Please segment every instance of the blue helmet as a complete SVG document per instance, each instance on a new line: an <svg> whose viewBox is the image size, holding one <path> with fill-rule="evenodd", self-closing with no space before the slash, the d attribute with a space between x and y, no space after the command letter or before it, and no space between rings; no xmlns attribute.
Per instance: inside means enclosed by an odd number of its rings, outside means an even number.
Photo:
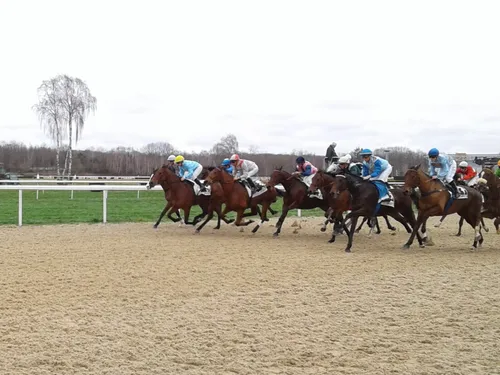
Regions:
<svg viewBox="0 0 500 375"><path fill-rule="evenodd" d="M225 158L222 162L221 164L222 166L226 166L230 165L230 160L229 158Z"/></svg>
<svg viewBox="0 0 500 375"><path fill-rule="evenodd" d="M429 150L428 155L430 157L435 157L439 156L439 150L436 148L431 148L433 149Z"/></svg>
<svg viewBox="0 0 500 375"><path fill-rule="evenodd" d="M305 163L305 161L304 157L300 156L298 158L297 156L296 163L299 164Z"/></svg>
<svg viewBox="0 0 500 375"><path fill-rule="evenodd" d="M372 151L369 149L362 149L360 153L360 156L370 156L372 155Z"/></svg>

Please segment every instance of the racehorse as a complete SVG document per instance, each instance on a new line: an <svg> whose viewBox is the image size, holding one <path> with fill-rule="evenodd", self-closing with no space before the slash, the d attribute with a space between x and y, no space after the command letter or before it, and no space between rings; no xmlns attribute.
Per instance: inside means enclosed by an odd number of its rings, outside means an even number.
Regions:
<svg viewBox="0 0 500 375"><path fill-rule="evenodd" d="M337 174L341 174L346 172L332 173L319 170L312 179L312 182L308 190L310 192L320 189L324 197L328 200L331 210L329 210L329 217L321 228L322 233L326 230L326 226L331 217L333 216L342 223L343 217L343 213L350 210L351 206L351 200L352 198L350 192L346 190L342 192L337 199L334 199L330 193L331 185L333 182L334 178ZM386 215L383 215L389 230L395 231L397 229L391 225ZM365 217L359 227L355 231L356 234L360 231L363 225L370 218ZM377 228L377 234L381 233L380 227L376 218L375 219L375 224ZM339 230L335 232L339 235Z"/></svg>
<svg viewBox="0 0 500 375"><path fill-rule="evenodd" d="M308 195L308 186L294 175L282 170L282 167L278 167L272 173L270 179L266 184L268 190L274 189L279 183L284 187L285 191L283 198L283 203L282 212L276 224L276 230L273 236L277 237L281 231L281 228L289 210L296 209L308 209L319 208L326 212L330 208L327 199L320 199L317 197L312 197Z"/></svg>
<svg viewBox="0 0 500 375"><path fill-rule="evenodd" d="M331 192L335 198L338 198L343 191L349 191L352 196L352 211L346 215L345 220L351 219L351 226L346 252L351 252L353 240L354 230L359 217L374 217L386 215L390 216L403 225L409 234L411 231L411 227L416 221L412 206L412 201L410 197L405 196L404 192L400 189L391 189L390 192L394 198L387 203L383 201L379 202L379 191L374 182L366 181L361 177L348 173L336 175L332 184ZM419 243L423 244L420 235L418 235Z"/></svg>
<svg viewBox="0 0 500 375"><path fill-rule="evenodd" d="M163 216L168 212L167 217L174 222L179 222L181 218L175 218L171 215L180 209L184 210L184 224L189 224L196 225L208 212L211 196L211 192L198 192L194 189L200 190L195 182L183 181L175 174L175 170L169 166L165 165L155 170L146 188L150 189L157 184L161 185L165 192L165 197L169 200L167 204L153 228L157 228ZM189 222L190 209L195 205L199 205L203 212L194 218L193 222ZM228 224L232 223L232 219L227 219L223 216L219 215L217 229L220 229L220 218Z"/></svg>
<svg viewBox="0 0 500 375"><path fill-rule="evenodd" d="M220 204L225 203L225 207L222 213L223 217L227 212L235 211L237 215L235 222L235 226L246 226L254 222L253 220L244 221L243 218L257 214L261 217L261 223L254 228L253 233L255 233L258 229L267 220L267 212L271 204L276 202L278 193L274 190L270 192L262 189L252 194L250 188L245 182L235 181L232 175L217 167L210 171L206 179L207 182L212 185L216 183L222 185L223 197L218 200ZM213 211L209 210L207 219L195 230L198 234L201 230L213 216ZM251 213L244 213L247 208L251 209ZM262 205L262 211L259 209L258 205Z"/></svg>
<svg viewBox="0 0 500 375"><path fill-rule="evenodd" d="M418 229L430 216L440 216L438 215L457 213L467 221L474 229L474 237L473 248L477 248L478 242L481 246L484 240L482 233L480 224L482 204L482 198L480 193L475 189L468 187L458 187L464 195L455 199L450 199L451 194L442 182L438 179L433 179L423 171L420 165L411 168L405 173L404 182L404 188L405 194L409 194L412 189L418 187L421 194L418 204L418 216L412 232L407 242L403 247L407 249L410 247L416 234L419 238ZM419 242L422 247L420 239Z"/></svg>

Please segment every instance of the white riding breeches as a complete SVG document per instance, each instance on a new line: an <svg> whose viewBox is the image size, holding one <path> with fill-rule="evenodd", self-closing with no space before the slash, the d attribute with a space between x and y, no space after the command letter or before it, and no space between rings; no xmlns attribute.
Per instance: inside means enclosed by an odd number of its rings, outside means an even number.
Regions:
<svg viewBox="0 0 500 375"><path fill-rule="evenodd" d="M389 176L392 171L392 167L390 164L379 176L370 178L371 181L379 180L387 183L388 179Z"/></svg>
<svg viewBox="0 0 500 375"><path fill-rule="evenodd" d="M200 166L196 168L193 172L192 176L192 180L195 180L201 173L203 169L203 167L201 164Z"/></svg>
<svg viewBox="0 0 500 375"><path fill-rule="evenodd" d="M455 176L457 168L457 165L455 160L453 160L450 167L449 171L445 178L445 182L450 183L452 180L453 182L453 177Z"/></svg>

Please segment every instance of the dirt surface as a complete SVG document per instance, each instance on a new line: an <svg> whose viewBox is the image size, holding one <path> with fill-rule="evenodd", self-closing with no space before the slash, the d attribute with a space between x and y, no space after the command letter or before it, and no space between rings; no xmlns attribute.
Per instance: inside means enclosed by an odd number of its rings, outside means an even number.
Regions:
<svg viewBox="0 0 500 375"><path fill-rule="evenodd" d="M0 374L406 374L500 374L500 236L495 234L490 220L483 248L470 252L473 230L465 226L463 237L454 237L459 219L454 214L438 229L429 224L435 246L420 249L416 244L409 250L400 250L408 235L398 223L398 233L392 235L381 221L382 234L368 237L366 228L356 236L352 254L344 253L346 237L341 235L334 244L326 243L330 233L319 233L319 219L302 220L297 235L290 226L295 219L287 219L280 238L272 239L273 228L267 224L255 235L232 226L224 226L218 233L211 222L200 235L193 235L193 229L163 223L155 232L150 224L78 225L15 228L1 226L0 280Z"/></svg>

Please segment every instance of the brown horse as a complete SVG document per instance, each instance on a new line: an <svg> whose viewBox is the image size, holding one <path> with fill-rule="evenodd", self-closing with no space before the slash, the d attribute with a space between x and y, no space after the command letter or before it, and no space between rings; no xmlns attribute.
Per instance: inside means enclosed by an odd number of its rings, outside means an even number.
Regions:
<svg viewBox="0 0 500 375"><path fill-rule="evenodd" d="M219 168L215 168L209 172L206 181L212 185L216 183L222 185L223 197L219 200L220 204L225 203L225 207L222 213L223 217L227 212L235 211L237 215L235 222L235 226L246 226L254 222L253 220L244 221L243 218L257 214L259 214L262 222L253 229L254 234L258 229L267 220L267 212L271 204L277 201L277 194L276 190L271 192L264 190L257 191L252 196L251 189L243 182L237 181L227 172ZM195 230L198 234L201 230L213 216L213 212L209 211L206 220ZM244 213L247 208L251 209L251 213ZM262 204L262 211L257 207Z"/></svg>
<svg viewBox="0 0 500 375"><path fill-rule="evenodd" d="M333 199L333 197L330 193L332 183L336 174L341 174L344 172L335 173L331 173L321 170L319 170L312 179L312 182L308 190L309 192L313 192L318 189L320 189L324 197L328 200L331 210L328 211L329 215L323 226L320 228L323 233L326 229L327 224L332 217L335 217L335 220L341 224L343 220L343 213L351 209L352 197L350 193L346 190L341 193L337 199ZM391 225L388 219L387 215L383 215L389 229L395 232L396 228ZM365 217L359 227L355 230L356 234L360 231L364 223L370 219ZM380 235L381 231L377 218L375 218L375 224L377 229L376 233ZM341 232L337 230L338 226L334 229L338 235Z"/></svg>
<svg viewBox="0 0 500 375"><path fill-rule="evenodd" d="M403 225L409 234L416 220L413 210L411 198L405 195L402 189L391 189L390 191L394 200L387 203L379 202L379 192L377 186L373 183L350 173L336 175L332 184L331 192L335 198L338 198L343 191L349 191L352 196L352 211L346 215L345 220L351 219L351 227L347 246L345 251L350 252L352 247L354 230L359 217L367 217L371 218L385 215L390 216ZM420 235L418 235L419 244L424 245Z"/></svg>
<svg viewBox="0 0 500 375"><path fill-rule="evenodd" d="M175 218L171 215L180 209L184 210L184 224L190 224L194 225L198 222L208 213L211 197L211 191L195 193L196 184L186 180L182 181L175 173L170 166L164 165L154 172L149 182L148 189L152 188L157 184L161 185L165 192L165 196L169 198L168 203L154 227L156 228L166 212L168 217L174 222L182 220L179 218ZM194 218L193 222L189 222L189 216L191 208L196 205L199 205L203 212ZM217 229L220 229L220 219L229 224L233 221L220 215L220 207L215 208L219 215Z"/></svg>
<svg viewBox="0 0 500 375"><path fill-rule="evenodd" d="M497 177L491 169L485 168L480 174L485 181L486 179L486 187L483 188L483 192L485 197L484 205L484 209L482 213L482 216L490 219L494 219L494 225L496 229L497 234L500 234L500 178Z"/></svg>
<svg viewBox="0 0 500 375"><path fill-rule="evenodd" d="M420 226L431 216L439 216L445 213L450 214L457 213L467 221L474 229L474 237L473 248L477 248L478 243L482 246L483 238L480 222L481 217L482 201L481 194L475 189L468 187L458 187L468 195L450 201L451 194L442 182L437 179L433 179L418 166L409 169L406 173L404 180L404 190L406 194L410 193L411 189L418 187L420 191L421 196L418 203L418 216L412 232L407 242L403 247L407 249L411 246Z"/></svg>
<svg viewBox="0 0 500 375"><path fill-rule="evenodd" d="M277 237L281 231L281 228L289 210L296 209L310 209L319 208L326 212L330 208L327 199L319 199L319 197L312 197L308 195L308 188L306 184L300 180L294 175L285 171L284 172L281 167L274 170L267 184L267 190L273 189L280 184L284 187L285 191L283 198L283 205L281 215L277 222L276 227L277 228L273 236Z"/></svg>

